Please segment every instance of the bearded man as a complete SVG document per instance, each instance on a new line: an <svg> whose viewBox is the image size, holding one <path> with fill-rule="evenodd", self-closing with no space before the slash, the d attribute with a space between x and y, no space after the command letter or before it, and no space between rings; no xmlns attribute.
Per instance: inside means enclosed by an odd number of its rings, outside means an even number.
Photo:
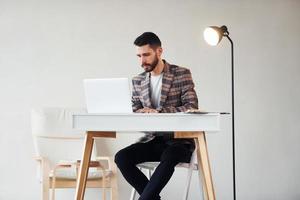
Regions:
<svg viewBox="0 0 300 200"><path fill-rule="evenodd" d="M132 99L132 104L133 112L142 113L167 113L184 112L190 109L198 109L198 101L193 82L190 70L169 63L162 58L163 49L160 40L157 35L151 32L146 32L135 39L134 43L136 46L137 56L141 66L145 71L132 79L133 88ZM192 139L174 139L174 132L147 132L144 137L140 138L139 142L133 144L119 151L115 157L115 161L122 174L128 183L133 186L140 195L139 200L161 200L160 193L171 177L177 164L181 162L189 162L193 151L195 147L194 143ZM160 163L149 180L136 166L138 163L147 162L160 162Z"/></svg>

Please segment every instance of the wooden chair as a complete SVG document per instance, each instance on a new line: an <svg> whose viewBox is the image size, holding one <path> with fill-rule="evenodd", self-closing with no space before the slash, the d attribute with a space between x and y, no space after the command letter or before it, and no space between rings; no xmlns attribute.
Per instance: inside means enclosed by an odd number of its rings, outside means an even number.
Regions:
<svg viewBox="0 0 300 200"><path fill-rule="evenodd" d="M175 167L178 168L186 168L187 170L186 184L185 185L183 194L182 199L184 200L188 200L188 198L190 186L193 170L198 170L198 166L196 156L197 156L196 149L195 149L191 157L191 159L190 163L180 163ZM145 172L148 179L150 179L154 171L159 164L159 162L143 162L145 163L138 164L137 167L141 170ZM133 187L132 189L130 199L131 200L135 200L137 193L135 189ZM201 195L204 199L203 195L203 191L201 186L200 188Z"/></svg>
<svg viewBox="0 0 300 200"><path fill-rule="evenodd" d="M85 113L86 111L82 109L60 108L43 108L32 110L31 115L32 134L33 136L36 154L35 158L38 162L38 177L42 187L42 200L49 200L50 189L52 189L51 195L51 199L55 200L55 189L60 188L75 188L76 184L84 140L84 132L77 131L72 129L72 115L76 113ZM117 199L117 186L116 167L112 157L97 157L94 149L90 165L87 184L86 187L93 188L102 188L102 199L106 200L106 191L109 187L111 191L110 199Z"/></svg>

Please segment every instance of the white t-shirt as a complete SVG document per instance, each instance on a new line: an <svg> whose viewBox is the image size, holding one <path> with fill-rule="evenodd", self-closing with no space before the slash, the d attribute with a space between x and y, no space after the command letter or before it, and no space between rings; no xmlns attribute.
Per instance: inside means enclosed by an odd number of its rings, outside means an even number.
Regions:
<svg viewBox="0 0 300 200"><path fill-rule="evenodd" d="M158 108L160 104L161 93L162 81L163 73L162 73L159 75L155 76L151 75L150 80L150 90L151 98L151 102L154 108Z"/></svg>

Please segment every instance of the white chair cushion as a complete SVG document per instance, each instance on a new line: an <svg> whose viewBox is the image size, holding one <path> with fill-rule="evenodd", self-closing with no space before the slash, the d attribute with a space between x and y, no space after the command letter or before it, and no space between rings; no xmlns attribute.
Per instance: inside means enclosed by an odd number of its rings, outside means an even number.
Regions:
<svg viewBox="0 0 300 200"><path fill-rule="evenodd" d="M66 179L75 180L77 178L76 169L72 167L73 168L60 168L56 170L56 176L54 176L58 179ZM100 170L95 170L89 169L88 178L89 179L98 179L103 177L102 171ZM105 177L108 177L112 175L112 171L110 170L106 170L104 171ZM53 170L51 170L49 176L49 177L53 177Z"/></svg>
<svg viewBox="0 0 300 200"><path fill-rule="evenodd" d="M146 169L154 170L159 164L159 162L143 162L145 163L141 163L137 165L138 167ZM176 167L189 168L190 168L190 163L180 163L176 165ZM192 167L194 171L195 170L198 170L198 166L195 162Z"/></svg>

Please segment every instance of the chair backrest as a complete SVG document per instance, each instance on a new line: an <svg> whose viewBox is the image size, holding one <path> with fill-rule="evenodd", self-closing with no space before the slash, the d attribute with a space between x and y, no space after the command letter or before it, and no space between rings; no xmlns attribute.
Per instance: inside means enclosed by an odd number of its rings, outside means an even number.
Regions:
<svg viewBox="0 0 300 200"><path fill-rule="evenodd" d="M85 109L68 108L46 107L47 108L33 109L31 113L31 125L35 148L36 154L37 156L46 157L49 162L51 167L61 160L74 161L82 159L83 148L84 144L84 131L80 131L72 129L72 115L75 114L86 113ZM96 156L93 152L92 158Z"/></svg>

